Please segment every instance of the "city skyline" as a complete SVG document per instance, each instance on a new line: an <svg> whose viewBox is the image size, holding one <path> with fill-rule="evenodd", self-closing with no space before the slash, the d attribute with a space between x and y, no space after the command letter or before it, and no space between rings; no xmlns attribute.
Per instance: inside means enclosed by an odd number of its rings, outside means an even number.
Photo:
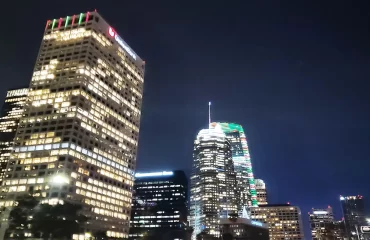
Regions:
<svg viewBox="0 0 370 240"><path fill-rule="evenodd" d="M138 162L138 170L183 169L190 173L192 141L200 129L207 126L207 108L203 105L210 100L217 106L213 114L215 120L240 123L245 129L249 141L255 177L265 180L269 190L269 203L289 202L300 207L303 214L311 208L332 205L337 219L340 215L339 195L364 195L368 204L369 190L362 180L366 176L369 127L369 115L365 110L369 99L366 92L368 75L365 60L360 52L368 52L368 25L362 19L366 4L356 10L346 5L321 3L322 5L298 3L292 6L273 4L266 8L260 4L237 4L226 9L218 4L211 4L211 14L205 10L209 7L206 3L199 4L202 11L189 9L182 10L172 5L160 4L155 15L133 3L125 5L82 1L70 6L62 6L48 10L46 0L45 5L39 9L31 3L25 3L25 10L19 9L14 5L1 18L5 20L11 18L9 13L17 11L19 21L5 26L6 35L2 40L3 63L2 96L7 89L18 87L30 81L34 62L42 35L45 20L96 8L146 61L151 63L148 67L148 80L145 89L144 105ZM195 22L205 22L200 27L188 20L188 15L192 16ZM29 12L35 12L33 22L25 18ZM234 25L230 30L221 21ZM137 19L132 28L129 19ZM307 194L321 197L307 199ZM143 16L138 18L136 14L142 11ZM139 28L146 28L146 32L139 32ZM217 20L213 15L219 15L222 20ZM171 21L181 27L171 26ZM312 185L312 179L320 183ZM218 62L219 54L224 61ZM227 91L225 82L232 91ZM241 29L249 32L237 33ZM156 160L155 169L151 165ZM186 51L181 50L185 45Z"/></svg>

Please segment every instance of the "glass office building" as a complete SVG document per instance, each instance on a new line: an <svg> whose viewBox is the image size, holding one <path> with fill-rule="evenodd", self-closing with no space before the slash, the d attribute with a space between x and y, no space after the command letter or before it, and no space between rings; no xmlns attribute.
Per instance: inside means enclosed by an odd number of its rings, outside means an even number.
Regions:
<svg viewBox="0 0 370 240"><path fill-rule="evenodd" d="M133 240L156 239L160 240L171 239L187 239L187 235L191 236L188 230L187 214L188 182L184 171L163 171L161 172L135 173L135 179L133 197L129 238Z"/></svg>
<svg viewBox="0 0 370 240"><path fill-rule="evenodd" d="M2 109L1 113L0 122L0 184L1 186L6 169L9 158L12 151L14 142L13 141L16 131L18 127L19 121L23 114L24 108L26 101L28 92L28 88L21 88L17 89L8 90Z"/></svg>

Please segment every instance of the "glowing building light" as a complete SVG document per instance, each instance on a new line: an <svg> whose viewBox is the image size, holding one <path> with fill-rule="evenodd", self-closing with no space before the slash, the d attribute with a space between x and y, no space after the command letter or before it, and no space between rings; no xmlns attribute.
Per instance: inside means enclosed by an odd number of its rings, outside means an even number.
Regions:
<svg viewBox="0 0 370 240"><path fill-rule="evenodd" d="M61 174L57 174L57 175L52 176L50 180L50 183L53 184L58 185L69 184L69 178L66 176Z"/></svg>
<svg viewBox="0 0 370 240"><path fill-rule="evenodd" d="M251 224L262 227L264 225L260 222L256 221L251 221Z"/></svg>
<svg viewBox="0 0 370 240"><path fill-rule="evenodd" d="M77 15L73 15L72 20L72 25L74 25L75 20L76 16Z"/></svg>
<svg viewBox="0 0 370 240"><path fill-rule="evenodd" d="M82 13L80 13L79 21L78 24L80 25L82 21L84 14Z"/></svg>
<svg viewBox="0 0 370 240"><path fill-rule="evenodd" d="M69 26L68 25L68 24L70 17L68 15L66 18L65 27Z"/></svg>
<svg viewBox="0 0 370 240"><path fill-rule="evenodd" d="M45 28L46 30L48 26L51 21L52 20L47 20L46 26Z"/></svg>
<svg viewBox="0 0 370 240"><path fill-rule="evenodd" d="M53 19L52 25L52 29L54 29L56 23L56 19Z"/></svg>
<svg viewBox="0 0 370 240"><path fill-rule="evenodd" d="M63 20L62 18L59 19L58 28L60 28Z"/></svg>
<svg viewBox="0 0 370 240"><path fill-rule="evenodd" d="M90 12L87 12L86 17L86 22L88 22L90 14Z"/></svg>
<svg viewBox="0 0 370 240"><path fill-rule="evenodd" d="M322 215L323 214L327 214L327 211L313 211L313 214Z"/></svg>
<svg viewBox="0 0 370 240"><path fill-rule="evenodd" d="M173 174L173 172L171 171L165 171L161 172L157 172L143 173L137 173L136 172L135 177L139 178L142 177L146 177L161 176L172 176Z"/></svg>

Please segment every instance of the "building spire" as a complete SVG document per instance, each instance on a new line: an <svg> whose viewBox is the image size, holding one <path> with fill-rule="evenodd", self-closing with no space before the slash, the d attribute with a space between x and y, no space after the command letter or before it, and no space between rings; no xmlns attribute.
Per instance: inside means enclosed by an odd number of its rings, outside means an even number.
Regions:
<svg viewBox="0 0 370 240"><path fill-rule="evenodd" d="M211 119L211 102L209 102L209 127L210 129Z"/></svg>

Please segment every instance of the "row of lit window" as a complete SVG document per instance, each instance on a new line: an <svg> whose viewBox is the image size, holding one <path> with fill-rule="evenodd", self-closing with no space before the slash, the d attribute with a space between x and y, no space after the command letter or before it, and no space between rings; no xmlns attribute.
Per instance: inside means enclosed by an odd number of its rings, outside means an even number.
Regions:
<svg viewBox="0 0 370 240"><path fill-rule="evenodd" d="M105 202L112 204L114 204L120 206L129 207L129 204L126 203L122 201L114 199L110 197L104 196L98 193L98 194L88 191L82 190L84 189L77 188L76 190L76 194L79 194L93 199Z"/></svg>
<svg viewBox="0 0 370 240"><path fill-rule="evenodd" d="M114 212L107 210L99 208L93 208L93 212L99 214L112 217L120 219L128 220L129 219L127 215L125 214Z"/></svg>
<svg viewBox="0 0 370 240"><path fill-rule="evenodd" d="M67 148L74 149L69 151L67 149L57 150L51 151L51 156L61 154L59 155L64 155L68 154L72 156L75 156L80 159L82 159L82 155L79 154L79 152L85 155L87 155L83 158L88 158L87 156L91 157L99 161L112 166L121 170L120 172L122 176L126 177L127 178L133 177L122 172L123 171L133 174L133 171L119 164L99 155L88 150L75 145L76 144L70 143L57 143L55 144L48 144L32 146L24 147L16 147L15 149L15 153L22 152L29 152L43 150L47 150L65 148ZM95 160L94 162L93 165L97 165ZM78 154L79 157L77 157ZM72 151L75 150L77 151Z"/></svg>
<svg viewBox="0 0 370 240"><path fill-rule="evenodd" d="M67 41L79 39L84 37L88 37L91 36L98 41L101 45L106 46L110 46L112 45L110 41L109 40L105 38L105 36L100 33L96 33L90 30L86 30L85 28L78 28L76 29L67 30L61 31L56 31L51 33L44 36L44 40L49 40L54 39L57 41Z"/></svg>
<svg viewBox="0 0 370 240"><path fill-rule="evenodd" d="M125 201L126 202L131 203L131 198L124 196L124 195L113 192L106 189L97 187L90 184L88 184L77 181L76 184L76 186L81 187L88 190L111 197L121 200Z"/></svg>
<svg viewBox="0 0 370 240"><path fill-rule="evenodd" d="M98 201L87 199L84 200L84 201L86 204L102 208L104 208L112 210L119 212L122 212L123 210L123 208L121 207L119 207L108 204Z"/></svg>
<svg viewBox="0 0 370 240"><path fill-rule="evenodd" d="M131 198L132 197L132 193L126 190L115 186L109 185L103 182L90 178L89 177L88 182L97 186L105 188L127 196Z"/></svg>

